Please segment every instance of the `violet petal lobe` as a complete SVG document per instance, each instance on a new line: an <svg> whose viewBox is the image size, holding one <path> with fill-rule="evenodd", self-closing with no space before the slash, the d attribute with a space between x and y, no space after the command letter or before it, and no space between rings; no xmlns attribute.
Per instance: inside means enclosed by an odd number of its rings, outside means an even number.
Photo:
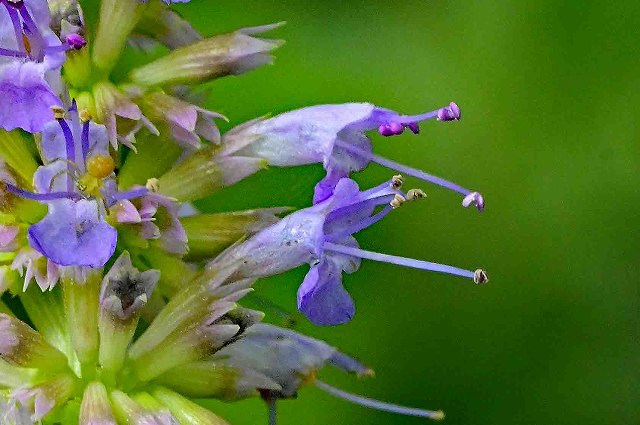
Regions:
<svg viewBox="0 0 640 425"><path fill-rule="evenodd" d="M65 199L49 203L49 212L42 220L29 228L28 237L30 245L54 263L64 266L79 266L102 267L112 255L115 249L117 234L116 230L104 220L99 211L99 204L93 200L85 200L75 201Z"/></svg>

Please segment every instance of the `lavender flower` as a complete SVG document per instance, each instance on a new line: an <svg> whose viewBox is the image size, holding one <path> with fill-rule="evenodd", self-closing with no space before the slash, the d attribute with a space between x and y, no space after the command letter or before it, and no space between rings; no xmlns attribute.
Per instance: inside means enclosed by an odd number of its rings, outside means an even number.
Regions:
<svg viewBox="0 0 640 425"><path fill-rule="evenodd" d="M35 194L6 183L8 189L20 196L48 204L49 213L43 219L29 228L28 237L30 246L55 264L63 266L77 266L102 267L115 251L117 232L105 219L106 209L117 201L140 196L146 193L146 188L129 192L118 192L114 187L114 162L108 151L108 143L105 127L86 120L81 125L77 112L73 108L70 112L71 121L65 120L63 111L57 110L57 120L46 125L43 134L43 159L48 163L37 169L34 178Z"/></svg>
<svg viewBox="0 0 640 425"><path fill-rule="evenodd" d="M0 421L10 425L77 423L81 425L221 425L226 421L190 399L194 397L231 401L260 396L269 406L269 425L276 425L276 401L293 396L310 384L342 399L379 410L440 420L443 413L390 404L349 393L317 379L328 364L362 377L373 371L322 341L262 322L266 314L242 306L257 279L307 264L311 267L298 291L298 307L312 322L323 325L344 323L354 317L354 302L342 286L342 272L355 273L363 258L462 276L479 284L488 282L484 270L469 271L449 266L362 250L352 235L372 225L403 204L425 196L419 188L403 192L401 176L364 192L347 176L374 162L464 194L463 205L484 206L480 194L373 154L365 131L377 129L382 136L419 131L418 122L433 118L446 122L461 118L456 103L419 116L406 116L369 104L321 105L239 125L222 137L214 121L224 116L200 107L207 99L195 85L228 75L238 75L273 61L272 53L283 41L261 37L281 24L240 29L228 34L204 38L168 5L189 0L100 0L97 25L86 26L79 1L0 0L0 94L8 107L0 111L0 127L6 130L20 128L36 134L0 130L0 293L19 297L22 312L0 302ZM328 174L317 186L314 205L280 218L290 207L204 214L186 202L204 198L270 165L293 166L322 162ZM121 70L125 78L112 79L112 71L120 59L126 44L140 45L140 40L165 45L171 51L150 63Z"/></svg>
<svg viewBox="0 0 640 425"><path fill-rule="evenodd" d="M294 166L315 163L322 163L328 175L316 185L314 199L315 204L329 198L340 178L349 176L351 172L361 170L371 161L400 172L458 192L464 196L463 206L475 205L480 211L485 207L481 195L455 184L372 153L371 143L364 131L377 129L382 136L399 135L407 128L416 135L419 131L419 122L431 119L442 121L460 120L460 110L455 103L428 113L414 116L401 115L396 112L366 103L350 103L338 105L318 105L288 112L269 119L257 119L241 125L226 133L223 140L224 148L218 155L232 153L240 157L255 157L264 159L272 166Z"/></svg>
<svg viewBox="0 0 640 425"><path fill-rule="evenodd" d="M278 274L306 263L312 267L298 290L298 308L313 322L320 325L334 325L351 321L355 311L353 301L342 285L341 272L352 273L358 269L362 258L426 270L452 274L469 278L479 285L488 282L486 274L483 270L471 271L444 265L361 250L352 235L374 224L407 200L423 197L425 193L415 189L405 193L399 190L402 183L401 175L389 181L362 193L355 182L349 179L340 179L332 196L312 207L298 211L286 217L278 223L259 232L247 241L228 250L208 266L213 269L221 264L241 261L243 265L237 274L245 278L256 278ZM375 208L383 206L382 210L374 214Z"/></svg>
<svg viewBox="0 0 640 425"><path fill-rule="evenodd" d="M49 27L50 18L47 0L26 0L24 1L5 1L0 8L0 95L7 104L11 104L14 108L3 108L0 114L0 127L8 130L19 128L32 132L42 131L45 124L52 119L51 107L62 104L54 88L58 84L60 68L65 59L65 50L70 49L78 49L84 47L84 38L77 34L71 35L63 43Z"/></svg>

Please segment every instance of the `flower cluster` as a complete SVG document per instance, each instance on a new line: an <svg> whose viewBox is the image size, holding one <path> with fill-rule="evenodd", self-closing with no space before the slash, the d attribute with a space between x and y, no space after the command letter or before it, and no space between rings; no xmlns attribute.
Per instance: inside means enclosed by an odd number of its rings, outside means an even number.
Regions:
<svg viewBox="0 0 640 425"><path fill-rule="evenodd" d="M152 425L157 424L210 425L227 423L192 399L213 398L231 402L253 396L262 398L269 407L269 424L276 424L276 400L294 397L302 386L313 384L331 394L357 404L394 413L440 419L444 413L389 404L348 393L317 379L318 371L329 365L359 376L371 376L372 370L322 341L262 321L265 314L240 305L257 280L307 264L310 268L297 293L298 309L315 325L338 325L353 319L356 305L342 285L342 273L355 273L363 259L460 276L481 285L489 281L485 272L362 250L353 236L407 203L426 197L421 189L404 189L401 174L364 191L349 177L372 162L461 194L462 205L484 210L484 198L476 192L375 154L367 133L373 130L386 137L409 131L418 135L420 122L431 120L446 122L460 120L460 108L454 103L420 115L405 115L367 103L312 106L241 124L221 135L214 120L228 118L204 108L192 91L197 85L230 75L238 75L272 62L272 52L283 42L262 36L282 24L243 28L228 34L203 37L169 6L178 0L101 0L98 23L86 23L80 1L0 0L0 292L0 424ZM321 162L328 174L315 187L313 206L296 211L278 207L212 214L200 212L191 204L270 166L290 167ZM111 76L122 56L136 52L147 63L125 70L126 79ZM151 61L142 52L152 44L162 44L168 53Z"/></svg>

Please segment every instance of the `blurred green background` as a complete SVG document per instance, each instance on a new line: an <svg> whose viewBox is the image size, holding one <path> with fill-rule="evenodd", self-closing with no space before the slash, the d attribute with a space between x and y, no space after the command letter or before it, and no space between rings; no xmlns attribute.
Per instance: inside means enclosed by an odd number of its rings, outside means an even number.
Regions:
<svg viewBox="0 0 640 425"><path fill-rule="evenodd" d="M368 101L409 114L431 110L455 100L462 107L463 119L456 123L426 122L419 136L373 137L376 152L481 191L488 202L485 213L462 209L458 195L410 179L408 187L420 185L429 193L428 201L407 206L358 236L362 248L490 271L491 284L480 288L463 279L365 262L359 272L344 279L358 309L351 324L333 328L315 328L300 317L297 330L323 339L371 365L378 372L375 379L360 380L324 369L321 378L344 389L397 403L446 411L446 424L640 424L640 336L638 270L640 255L638 224L640 155L637 112L639 108L640 2L633 0L615 2L539 0L519 1L271 1L229 2L194 0L188 5L175 6L205 35L284 20L289 23L271 35L288 41L277 53L276 65L213 83L210 107L227 115L234 125L266 113L277 113L312 104ZM315 183L324 173L319 165L292 170L270 169L199 205L213 211L280 205L307 206ZM294 401L280 402L280 424L416 424L425 421L376 412L342 402L310 386ZM295 312L295 292L307 268L258 283L257 293ZM214 409L235 424L266 424L265 406L257 399L236 405L212 404ZM391 172L373 164L355 178L365 188L391 176Z"/></svg>

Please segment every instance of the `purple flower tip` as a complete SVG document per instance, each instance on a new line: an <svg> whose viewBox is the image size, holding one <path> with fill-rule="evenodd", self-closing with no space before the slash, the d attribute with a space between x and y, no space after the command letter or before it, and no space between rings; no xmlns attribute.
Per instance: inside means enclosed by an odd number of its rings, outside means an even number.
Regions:
<svg viewBox="0 0 640 425"><path fill-rule="evenodd" d="M87 42L85 38L79 34L75 33L72 33L67 35L65 40L67 45L76 50L78 50L86 46Z"/></svg>
<svg viewBox="0 0 640 425"><path fill-rule="evenodd" d="M471 192L463 198L462 204L465 208L471 206L469 205L474 205L478 210L482 212L484 210L485 204L483 196L478 192Z"/></svg>
<svg viewBox="0 0 640 425"><path fill-rule="evenodd" d="M461 117L461 112L459 106L455 102L451 102L449 106L439 109L437 115L437 119L441 121L448 121L459 120Z"/></svg>

